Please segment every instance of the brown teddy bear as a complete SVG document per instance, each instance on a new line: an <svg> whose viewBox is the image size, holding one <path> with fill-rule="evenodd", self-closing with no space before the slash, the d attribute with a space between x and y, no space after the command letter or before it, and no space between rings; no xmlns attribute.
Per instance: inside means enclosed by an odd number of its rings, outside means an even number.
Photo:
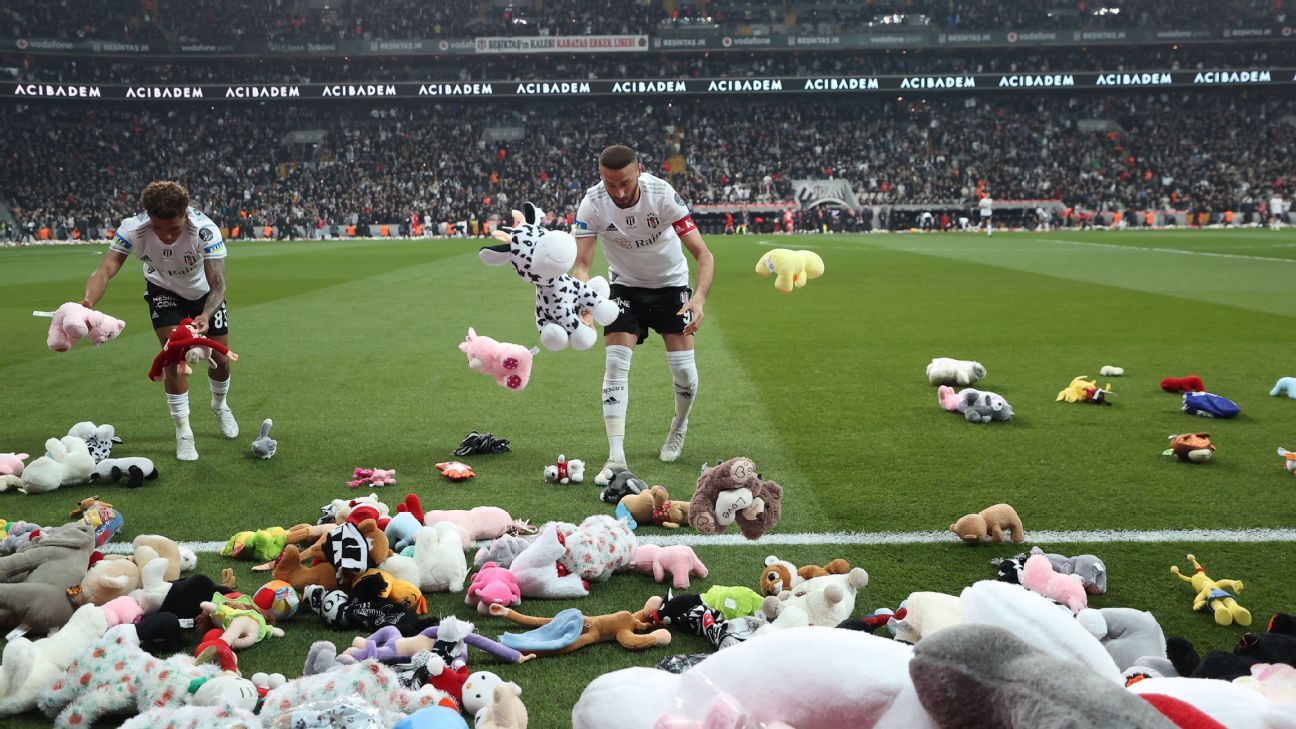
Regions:
<svg viewBox="0 0 1296 729"><path fill-rule="evenodd" d="M850 570L849 563L843 559L834 559L825 566L807 565L797 568L789 562L779 559L771 554L765 561L765 567L760 576L759 582L761 595L776 596L785 590L790 590L804 582L817 577L833 574L847 574Z"/></svg>
<svg viewBox="0 0 1296 729"><path fill-rule="evenodd" d="M989 538L997 543L1002 542L1004 537L1004 531L1012 531L1012 543L1021 543L1024 539L1022 522L1014 508L1008 504L1000 503L987 508L977 513L965 515L948 528L965 542L971 544L978 544Z"/></svg>
<svg viewBox="0 0 1296 729"><path fill-rule="evenodd" d="M753 460L741 456L724 461L713 467L704 466L695 491L689 503L688 522L703 534L716 534L724 532L730 523L737 523L743 536L754 541L777 523L781 515L782 488L777 482L763 480L757 472Z"/></svg>
<svg viewBox="0 0 1296 729"><path fill-rule="evenodd" d="M649 488L638 493L625 495L621 498L619 504L630 514L637 524L647 524L652 523L652 514L655 504L653 494Z"/></svg>
<svg viewBox="0 0 1296 729"><path fill-rule="evenodd" d="M653 504L651 519L654 524L673 529L687 523L688 511L691 505L689 501L671 500L667 489L659 484L650 488Z"/></svg>
<svg viewBox="0 0 1296 729"><path fill-rule="evenodd" d="M1170 436L1170 449L1164 451L1166 455L1174 455L1179 461L1199 463L1209 461L1217 447L1211 442L1210 433L1185 433Z"/></svg>
<svg viewBox="0 0 1296 729"><path fill-rule="evenodd" d="M391 554L387 537L372 518L355 525L345 523L336 526L305 551L300 551L293 545L286 546L275 563L273 571L273 578L286 581L299 591L312 584L323 586L327 591L341 587L348 590L365 570L382 565ZM352 546L363 546L363 549L351 550Z"/></svg>

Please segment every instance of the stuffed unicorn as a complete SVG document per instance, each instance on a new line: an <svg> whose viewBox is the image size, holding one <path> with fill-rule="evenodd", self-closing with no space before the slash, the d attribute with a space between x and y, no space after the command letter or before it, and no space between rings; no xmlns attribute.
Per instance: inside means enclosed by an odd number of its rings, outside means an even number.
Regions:
<svg viewBox="0 0 1296 729"><path fill-rule="evenodd" d="M511 264L520 277L536 286L536 323L542 346L552 351L560 351L569 345L578 350L590 349L597 337L595 330L583 322L581 316L586 311L592 312L594 320L601 325L611 324L619 316L619 306L608 299L609 288L605 278L597 276L584 283L566 273L575 262L577 249L575 240L569 233L543 229L539 224L545 214L530 202L525 202L522 212L513 211L514 227L502 227L492 234L502 244L482 248L478 254L487 265L496 266Z"/></svg>

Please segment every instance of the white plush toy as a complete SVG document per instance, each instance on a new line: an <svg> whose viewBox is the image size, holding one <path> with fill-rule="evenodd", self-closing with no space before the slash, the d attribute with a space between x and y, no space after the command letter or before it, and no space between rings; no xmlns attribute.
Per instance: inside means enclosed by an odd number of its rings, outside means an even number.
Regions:
<svg viewBox="0 0 1296 729"><path fill-rule="evenodd" d="M416 583L423 592L435 592L448 591L456 593L463 591L468 569L460 533L457 526L450 522L441 521L432 526L423 526L418 530L415 540L414 560L418 570L418 579Z"/></svg>
<svg viewBox="0 0 1296 729"><path fill-rule="evenodd" d="M124 458L106 458L98 462L90 476L90 482L95 483L116 483L125 478L127 486L132 488L142 486L145 481L153 480L158 477L158 472L151 460L143 457L126 457Z"/></svg>
<svg viewBox="0 0 1296 729"><path fill-rule="evenodd" d="M556 599L585 597L589 594L588 585L584 583L580 575L575 573L559 576L556 563L566 555L566 549L557 537L557 523L549 523L542 530L535 540L514 559L509 571L513 573L522 597Z"/></svg>
<svg viewBox="0 0 1296 729"><path fill-rule="evenodd" d="M1105 365L1100 368L1100 375L1106 377L1116 377L1123 376L1125 370L1121 367L1109 365Z"/></svg>
<svg viewBox="0 0 1296 729"><path fill-rule="evenodd" d="M115 427L109 424L98 425L89 421L83 421L76 424L69 429L67 435L78 437L85 441L90 454L96 463L110 456L112 447L116 443L121 443L122 439L116 436Z"/></svg>
<svg viewBox="0 0 1296 729"><path fill-rule="evenodd" d="M6 644L0 669L0 716L11 716L35 709L38 696L64 672L78 654L101 637L109 629L103 609L91 603L81 606L58 632L36 641L23 637L14 638Z"/></svg>
<svg viewBox="0 0 1296 729"><path fill-rule="evenodd" d="M986 376L986 370L983 365L976 361L959 360L943 357L932 358L926 369L927 377L931 385L957 385L961 387L966 387L974 384Z"/></svg>
<svg viewBox="0 0 1296 729"><path fill-rule="evenodd" d="M564 454L560 454L556 463L545 467L544 472L544 477L547 482L564 484L573 483L579 483L583 482L584 462L577 459L567 460Z"/></svg>
<svg viewBox="0 0 1296 729"><path fill-rule="evenodd" d="M901 618L893 617L888 620L888 628L899 642L914 644L926 636L962 621L959 607L959 597L942 593L919 591L910 594L903 604L906 613Z"/></svg>
<svg viewBox="0 0 1296 729"><path fill-rule="evenodd" d="M607 282L599 275L583 283L566 272L575 264L577 248L575 240L569 233L544 229L539 226L545 214L528 201L521 212L513 211L514 227L502 227L493 234L502 244L481 249L479 255L487 265L496 266L511 264L519 276L536 287L536 323L542 346L554 352L569 346L578 350L589 349L597 339L596 331L582 321L581 316L586 310L592 312L594 320L601 325L611 324L619 315L619 306L608 299L609 289Z"/></svg>
<svg viewBox="0 0 1296 729"><path fill-rule="evenodd" d="M766 596L762 604L762 612L770 622L754 631L756 636L783 629L808 625L835 626L850 617L855 607L857 592L868 584L869 576L863 568L851 568L850 573L825 575L804 581L789 591L784 591L777 596Z"/></svg>
<svg viewBox="0 0 1296 729"><path fill-rule="evenodd" d="M1117 726L1147 729L1176 726L1150 704L1129 693L1171 695L1226 726L1253 729L1294 726L1296 706L1277 702L1246 686L1211 679L1147 678L1126 689L1120 670L1096 638L1067 613L1046 599L1016 585L986 580L965 589L959 598L962 622L911 646L861 632L814 626L772 632L721 650L679 675L649 668L630 668L603 674L588 684L572 711L573 729L642 729L756 726L804 729L933 729L937 726L995 726L1010 729L1045 726ZM722 717L728 720L712 724L699 722Z"/></svg>
<svg viewBox="0 0 1296 729"><path fill-rule="evenodd" d="M75 436L66 436L61 439L50 438L45 442L46 454L28 464L23 471L22 485L17 489L28 494L49 492L57 489L61 486L87 483L95 469L95 463L83 439Z"/></svg>

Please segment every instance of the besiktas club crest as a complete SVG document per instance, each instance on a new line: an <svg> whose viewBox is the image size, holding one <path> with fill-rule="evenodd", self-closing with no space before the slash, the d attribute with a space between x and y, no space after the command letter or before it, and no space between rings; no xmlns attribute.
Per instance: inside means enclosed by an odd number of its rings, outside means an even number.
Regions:
<svg viewBox="0 0 1296 729"><path fill-rule="evenodd" d="M195 254L191 251L184 251L183 258L186 264L191 266L195 264L197 259Z"/></svg>
<svg viewBox="0 0 1296 729"><path fill-rule="evenodd" d="M646 217L646 222L650 228L655 228L659 225L659 220L655 213L649 213Z"/></svg>

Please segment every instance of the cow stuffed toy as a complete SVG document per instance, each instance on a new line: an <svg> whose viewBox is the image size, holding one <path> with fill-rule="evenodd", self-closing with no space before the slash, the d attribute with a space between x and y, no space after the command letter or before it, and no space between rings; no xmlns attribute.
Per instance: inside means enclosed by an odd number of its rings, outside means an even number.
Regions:
<svg viewBox="0 0 1296 729"><path fill-rule="evenodd" d="M512 265L519 276L536 286L536 323L542 346L552 351L560 351L569 345L576 350L588 350L597 339L596 331L582 320L582 314L589 310L598 324L605 325L612 323L619 314L619 306L608 299L609 289L607 282L601 275L583 283L566 272L575 264L577 248L575 240L569 233L544 229L539 225L545 214L528 201L521 212L513 211L514 223L513 227L502 227L491 235L502 242L497 246L483 247L478 254L490 266Z"/></svg>

